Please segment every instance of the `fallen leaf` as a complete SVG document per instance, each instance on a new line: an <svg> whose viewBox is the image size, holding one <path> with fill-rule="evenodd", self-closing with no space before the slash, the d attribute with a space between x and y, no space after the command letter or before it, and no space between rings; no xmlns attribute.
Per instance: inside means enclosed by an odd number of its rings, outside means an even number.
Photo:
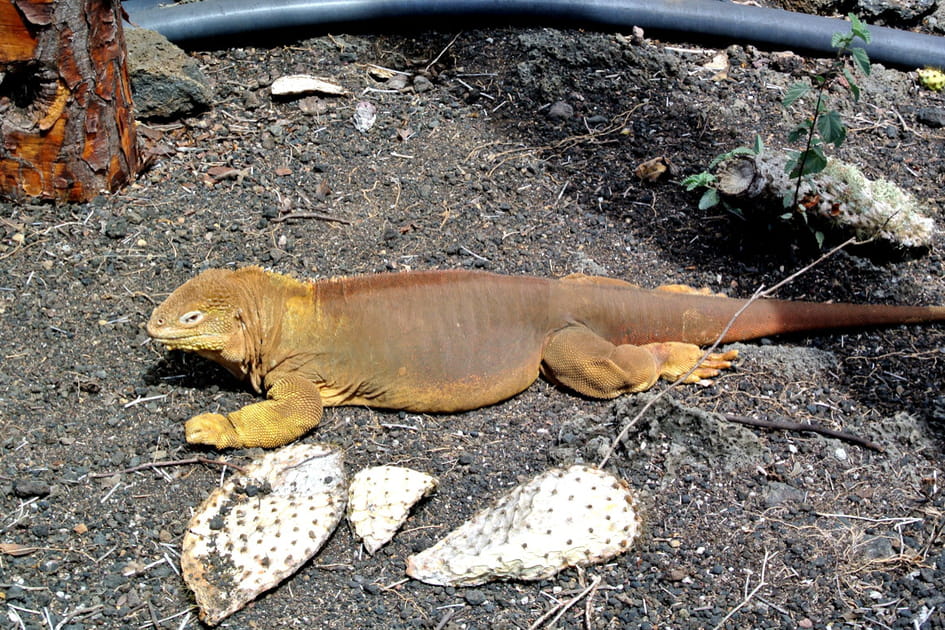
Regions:
<svg viewBox="0 0 945 630"><path fill-rule="evenodd" d="M371 64L367 64L368 72L373 78L384 81L400 75L400 76L408 74L407 73Z"/></svg>
<svg viewBox="0 0 945 630"><path fill-rule="evenodd" d="M672 166L671 162L663 156L660 156L646 161L637 166L634 172L637 177L651 183L655 182L661 178L664 174L671 170Z"/></svg>
<svg viewBox="0 0 945 630"><path fill-rule="evenodd" d="M730 66L730 62L727 54L725 51L721 51L714 56L711 61L701 66L704 68L715 72L712 78L713 81L719 81L727 78Z"/></svg>
<svg viewBox="0 0 945 630"><path fill-rule="evenodd" d="M40 549L37 547L21 545L16 543L0 543L0 554L10 555L16 557L28 555Z"/></svg>

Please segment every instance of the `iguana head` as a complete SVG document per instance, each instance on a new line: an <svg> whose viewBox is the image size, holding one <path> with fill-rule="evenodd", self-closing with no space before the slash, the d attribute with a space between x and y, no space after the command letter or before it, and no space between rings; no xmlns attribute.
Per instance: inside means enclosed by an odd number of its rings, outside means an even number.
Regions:
<svg viewBox="0 0 945 630"><path fill-rule="evenodd" d="M239 277L240 272L229 270L213 269L204 272L188 281L177 289L160 305L154 310L146 327L149 335L170 350L177 349L205 354L219 353L225 354L243 346L245 288Z"/></svg>

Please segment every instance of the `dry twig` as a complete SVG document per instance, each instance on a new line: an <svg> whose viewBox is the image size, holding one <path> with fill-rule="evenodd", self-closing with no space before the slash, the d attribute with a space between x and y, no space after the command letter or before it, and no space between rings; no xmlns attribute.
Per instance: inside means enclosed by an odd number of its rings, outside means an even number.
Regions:
<svg viewBox="0 0 945 630"><path fill-rule="evenodd" d="M768 561L775 555L770 553L766 548L765 551L760 572L760 578L758 583L750 592L746 594L745 598L726 615L712 630L717 630L725 625L725 624L734 614L748 603L758 592L762 588L767 585L765 579ZM747 579L746 581L746 589L747 587Z"/></svg>
<svg viewBox="0 0 945 630"><path fill-rule="evenodd" d="M280 215L276 217L269 219L270 222L277 223L293 219L310 219L331 222L335 222L347 225L351 225L352 221L331 215L311 212L291 212L289 213Z"/></svg>
<svg viewBox="0 0 945 630"><path fill-rule="evenodd" d="M231 468L241 473L245 473L245 469L238 465L221 460L214 460L204 457L199 456L191 458L178 460L170 460L149 462L117 471L105 473L95 473L88 476L91 478L98 478L111 477L115 475L129 473L147 469L155 469L164 467L200 464L205 464Z"/></svg>
<svg viewBox="0 0 945 630"><path fill-rule="evenodd" d="M599 576L594 576L592 583L567 602L561 602L539 617L534 623L529 626L528 630L535 630L543 626L548 619L551 618L547 625L552 628L556 622L563 616L565 612L586 596L590 597L600 584L602 578Z"/></svg>
<svg viewBox="0 0 945 630"><path fill-rule="evenodd" d="M852 237L822 255L814 261L788 276L769 288L759 287L740 309L736 311L712 345L707 348L700 359L692 368L650 399L636 415L627 423L613 441L598 466L603 469L616 448L629 432L651 407L663 397L686 380L718 347L739 316L756 301L762 298L770 296L781 288L807 272L849 245L862 243L865 241L858 241L856 237Z"/></svg>
<svg viewBox="0 0 945 630"><path fill-rule="evenodd" d="M807 431L831 437L885 454L885 447L845 431L831 429L818 424L795 422L781 419L775 420L765 420L730 414L723 414L726 420L754 427L801 432Z"/></svg>

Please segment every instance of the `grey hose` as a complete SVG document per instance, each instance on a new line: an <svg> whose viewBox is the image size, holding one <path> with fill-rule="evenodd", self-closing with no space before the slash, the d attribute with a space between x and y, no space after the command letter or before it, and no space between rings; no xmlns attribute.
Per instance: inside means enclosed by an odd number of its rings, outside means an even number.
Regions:
<svg viewBox="0 0 945 630"><path fill-rule="evenodd" d="M207 0L161 7L158 0L126 0L124 6L134 24L159 31L172 41L222 37L250 32L310 25L325 25L372 20L468 18L472 17L513 18L627 29L635 25L647 29L685 32L737 41L766 44L785 49L832 52L830 44L833 33L849 31L849 25L843 20L744 5L716 0L274 0ZM869 26L874 41L866 47L871 60L911 68L927 66L945 67L945 37L920 34L877 26Z"/></svg>

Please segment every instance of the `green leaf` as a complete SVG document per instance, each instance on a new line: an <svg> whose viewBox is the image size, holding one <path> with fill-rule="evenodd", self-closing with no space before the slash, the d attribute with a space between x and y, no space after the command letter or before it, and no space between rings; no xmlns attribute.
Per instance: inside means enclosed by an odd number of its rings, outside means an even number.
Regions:
<svg viewBox="0 0 945 630"><path fill-rule="evenodd" d="M831 47L839 49L847 49L852 42L854 36L850 33L837 32L832 35L831 40Z"/></svg>
<svg viewBox="0 0 945 630"><path fill-rule="evenodd" d="M846 80L850 90L855 102L859 101L861 95L861 91L859 87L856 83L852 74L847 68L843 68L843 75Z"/></svg>
<svg viewBox="0 0 945 630"><path fill-rule="evenodd" d="M805 151L801 152L798 158L797 163L790 173L790 178L797 178L818 173L824 170L827 162L826 157L820 147L813 147Z"/></svg>
<svg viewBox="0 0 945 630"><path fill-rule="evenodd" d="M699 210L705 210L718 204L720 200L718 192L715 188L708 188L700 199L698 206Z"/></svg>
<svg viewBox="0 0 945 630"><path fill-rule="evenodd" d="M808 119L789 132L788 137L789 142L797 142L805 138L809 132L811 123Z"/></svg>
<svg viewBox="0 0 945 630"><path fill-rule="evenodd" d="M728 203L722 202L725 209L726 210L738 218L742 220L746 220L744 213L740 208L729 205Z"/></svg>
<svg viewBox="0 0 945 630"><path fill-rule="evenodd" d="M818 120L818 130L824 142L831 143L838 147L843 143L846 137L846 128L839 113L834 109L822 115Z"/></svg>
<svg viewBox="0 0 945 630"><path fill-rule="evenodd" d="M785 165L785 172L789 173L789 174L793 172L797 166L801 153L798 151L792 150L788 150L788 158Z"/></svg>
<svg viewBox="0 0 945 630"><path fill-rule="evenodd" d="M712 169L720 163L733 157L739 155L749 155L753 154L752 148L740 146L717 156L709 163L708 170Z"/></svg>
<svg viewBox="0 0 945 630"><path fill-rule="evenodd" d="M681 185L688 191L692 191L697 188L708 187L716 182L716 176L706 171L704 171L697 174L688 176L682 180Z"/></svg>
<svg viewBox="0 0 945 630"><path fill-rule="evenodd" d="M795 193L795 188L792 188L785 192L782 198L782 204L785 209L794 207L793 201ZM788 214L781 217L788 219L792 216L789 212Z"/></svg>
<svg viewBox="0 0 945 630"><path fill-rule="evenodd" d="M817 243L818 249L823 249L824 242L825 238L824 233L820 231L815 231L814 234Z"/></svg>
<svg viewBox="0 0 945 630"><path fill-rule="evenodd" d="M764 150L764 146L763 141L760 134L756 134L753 144L752 150L755 155L760 155Z"/></svg>
<svg viewBox="0 0 945 630"><path fill-rule="evenodd" d="M867 26L853 13L849 13L848 18L851 23L851 31L854 36L859 38L868 44L871 43L871 34Z"/></svg>
<svg viewBox="0 0 945 630"><path fill-rule="evenodd" d="M869 76L871 72L871 67L868 54L864 48L860 47L854 47L850 51L856 65L864 75Z"/></svg>
<svg viewBox="0 0 945 630"><path fill-rule="evenodd" d="M790 107L795 102L809 92L811 88L810 85L804 82L797 82L788 88L782 100L782 105L786 108Z"/></svg>

